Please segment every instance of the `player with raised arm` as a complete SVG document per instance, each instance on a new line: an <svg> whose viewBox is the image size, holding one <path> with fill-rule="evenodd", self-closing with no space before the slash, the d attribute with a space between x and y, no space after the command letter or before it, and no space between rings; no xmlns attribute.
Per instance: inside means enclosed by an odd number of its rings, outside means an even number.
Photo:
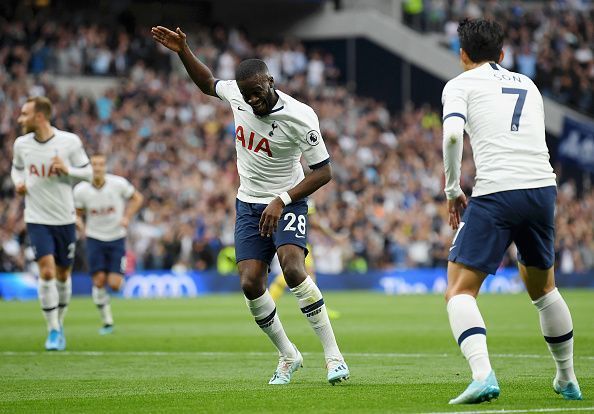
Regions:
<svg viewBox="0 0 594 414"><path fill-rule="evenodd" d="M486 275L495 273L508 247L514 241L518 250L518 267L528 293L539 314L542 333L557 367L557 372L553 382L553 390L569 400L581 400L581 393L573 368L573 327L569 309L555 285L554 270L554 215L556 195L556 177L550 164L548 149L546 145L543 101L539 90L527 76L506 70L498 64L503 58L502 46L504 37L501 25L487 20L463 20L458 29L461 47L460 55L464 73L449 81L443 89L443 152L446 182L445 188L450 225L457 232L453 239L448 260L448 284L446 292L447 309L452 332L471 368L473 381L461 395L451 400L450 404L478 403L499 397L500 390L488 356L485 324L475 300ZM469 203L460 187L460 176L464 129L469 134L476 167L476 183Z"/></svg>
<svg viewBox="0 0 594 414"><path fill-rule="evenodd" d="M240 183L236 203L237 214L235 232L236 260L247 305L259 326L268 336L279 352L279 364L268 384L288 384L293 374L302 364L302 357L295 345L290 342L279 319L275 304L266 287L267 273L273 256L276 252L288 285L297 298L301 310L320 339L324 349L328 380L332 385L348 378L349 371L338 348L321 293L306 271L304 265L307 237L307 197L331 180L330 159L321 135L317 115L310 107L275 89L273 79L263 61L258 59L243 60L238 66L235 80L215 80L210 70L193 55L186 41L186 36L178 27L175 32L160 26L151 28L155 40L177 53L190 76L203 93L219 98L231 105L235 120L237 161ZM302 154L313 171L305 177L300 162Z"/></svg>
<svg viewBox="0 0 594 414"><path fill-rule="evenodd" d="M22 107L18 122L24 135L17 138L14 143L11 175L17 194L25 195L25 206L24 217L27 227L27 231L39 268L39 297L44 315L47 322L48 336L45 345L46 350L65 350L66 344L63 327L65 314L70 300L72 291L70 275L75 252L76 233L75 228L75 214L72 191L73 179L90 180L92 176L92 170L80 139L77 135L53 127L50 122L52 110L51 102L46 97L34 97L28 99Z"/></svg>
<svg viewBox="0 0 594 414"><path fill-rule="evenodd" d="M125 245L128 225L143 203L143 197L128 180L122 177L106 173L106 155L98 153L91 156L91 163L93 171L93 179L91 183L81 182L74 189L74 197L77 214L81 224L81 233L86 234L86 244L89 270L93 280L92 295L93 300L100 312L103 324L99 331L101 335L111 334L113 330L113 319L110 302L110 298L105 287L107 283L113 291L119 291L123 284L123 277L126 267Z"/></svg>

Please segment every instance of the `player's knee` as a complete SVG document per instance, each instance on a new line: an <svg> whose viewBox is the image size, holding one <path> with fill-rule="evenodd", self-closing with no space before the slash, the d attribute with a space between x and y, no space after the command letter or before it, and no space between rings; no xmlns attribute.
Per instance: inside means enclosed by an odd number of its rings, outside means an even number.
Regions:
<svg viewBox="0 0 594 414"><path fill-rule="evenodd" d="M50 280L55 278L55 269L51 266L40 266L39 271L40 278L44 280Z"/></svg>
<svg viewBox="0 0 594 414"><path fill-rule="evenodd" d="M263 295L265 291L266 287L264 281L259 280L259 278L251 277L241 277L241 287L244 294L248 299L252 300L257 298Z"/></svg>
<svg viewBox="0 0 594 414"><path fill-rule="evenodd" d="M286 263L283 268L283 272L285 279L287 283L290 287L294 287L300 284L307 276L305 271L304 266L299 263Z"/></svg>

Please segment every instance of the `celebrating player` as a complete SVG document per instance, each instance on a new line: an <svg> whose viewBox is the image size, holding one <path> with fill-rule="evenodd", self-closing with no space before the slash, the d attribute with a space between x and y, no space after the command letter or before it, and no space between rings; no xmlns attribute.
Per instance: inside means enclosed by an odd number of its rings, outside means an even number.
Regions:
<svg viewBox="0 0 594 414"><path fill-rule="evenodd" d="M237 214L235 232L236 257L243 291L249 308L257 323L277 348L280 356L277 368L268 384L288 384L293 374L302 364L302 356L286 335L276 310L275 304L266 287L266 279L271 260L276 252L288 285L297 298L301 310L322 342L328 371L327 380L333 384L349 378L349 371L338 348L321 293L306 271L304 265L307 236L307 206L306 197L331 180L330 159L321 135L317 116L310 107L275 89L273 79L263 61L251 58L240 63L236 72L236 80L215 80L210 70L193 55L186 41L186 36L178 27L175 31L160 26L152 28L152 38L178 54L188 73L203 93L217 97L230 104L235 118L237 160L240 182L236 204ZM301 154L313 171L305 177L300 162Z"/></svg>
<svg viewBox="0 0 594 414"><path fill-rule="evenodd" d="M581 399L581 393L573 370L573 327L569 309L555 286L554 271L554 216L556 193L556 178L549 161L549 155L545 140L543 101L540 92L528 77L506 70L498 64L502 59L503 30L497 23L485 20L463 20L458 29L461 47L460 56L465 72L447 83L443 91L443 148L449 223L457 232L451 245L448 266L447 309L452 332L471 368L473 381L461 395L451 400L450 404L478 403L498 397L500 390L488 356L485 325L475 299L486 276L495 273L509 245L514 241L518 250L518 267L530 297L539 313L541 330L558 369L552 387L566 399L573 400ZM464 129L469 133L477 171L473 197L468 203L459 185Z"/></svg>
<svg viewBox="0 0 594 414"><path fill-rule="evenodd" d="M91 158L93 173L92 183L82 182L75 187L74 192L75 207L81 224L85 219L85 229L81 228L81 232L86 233L86 243L88 260L90 271L93 281L92 294L93 300L100 312L103 324L99 331L102 336L113 332L113 319L110 303L110 298L105 287L106 282L113 291L119 291L123 284L123 276L126 268L125 245L127 229L130 222L142 205L143 197L132 185L129 181L122 177L106 173L106 157L102 154L94 154Z"/></svg>
<svg viewBox="0 0 594 414"><path fill-rule="evenodd" d="M59 130L50 124L52 109L51 101L44 97L34 97L28 99L22 107L18 121L24 135L17 138L14 143L11 175L17 194L25 195L25 208L24 217L29 238L35 253L35 258L39 267L39 297L49 333L45 345L46 350L64 350L66 346L63 325L72 290L70 277L71 269L75 253L75 216L72 192L72 179L90 180L92 176L92 169L79 137L75 134Z"/></svg>

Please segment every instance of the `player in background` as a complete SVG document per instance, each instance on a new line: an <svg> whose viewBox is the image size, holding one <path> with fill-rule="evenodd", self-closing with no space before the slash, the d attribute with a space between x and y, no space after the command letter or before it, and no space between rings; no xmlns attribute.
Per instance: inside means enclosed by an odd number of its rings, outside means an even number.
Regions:
<svg viewBox="0 0 594 414"><path fill-rule="evenodd" d="M569 309L555 285L554 270L554 216L556 193L556 177L550 164L548 149L546 145L543 101L539 90L527 76L506 70L498 64L503 58L503 31L499 24L486 20L463 20L458 29L461 47L460 56L464 72L447 83L443 91L443 152L446 182L445 190L451 228L457 230L450 248L446 297L448 314L452 332L471 368L473 381L461 395L451 400L450 404L477 403L498 397L500 390L488 356L485 324L476 303L476 297L486 276L495 273L509 245L514 241L518 250L519 271L529 295L539 314L542 333L558 369L552 387L566 399L573 400L582 399L573 367L573 327ZM476 167L476 183L469 203L460 187L460 175L464 128L469 135Z"/></svg>
<svg viewBox="0 0 594 414"><path fill-rule="evenodd" d="M133 186L129 181L122 177L106 173L106 158L104 154L97 153L91 156L91 163L93 171L93 179L91 183L81 182L74 189L75 206L79 220L79 231L86 236L86 244L89 268L93 280L92 295L93 300L100 312L103 325L98 332L102 335L112 334L114 325L110 302L110 297L105 287L107 283L113 291L117 292L123 287L123 277L126 267L125 245L128 225L143 203L143 196Z"/></svg>
<svg viewBox="0 0 594 414"><path fill-rule="evenodd" d="M318 219L314 202L310 199L308 202L308 215L309 227L310 229L319 231L327 237L339 243L343 242L334 231L321 223ZM276 303L284 293L288 286L282 272L279 272L274 278L269 287L270 294ZM305 259L305 269L315 283L316 279L315 263L311 243L308 243L307 248L309 253ZM341 314L337 311L327 307L327 312L330 319L338 319Z"/></svg>
<svg viewBox="0 0 594 414"><path fill-rule="evenodd" d="M279 364L268 384L288 384L293 374L302 364L302 356L286 335L276 310L275 304L267 289L267 275L272 258L277 253L288 285L297 298L301 310L318 336L324 348L328 380L332 385L348 378L349 371L338 348L321 293L306 271L304 265L307 237L307 197L331 180L330 159L321 135L317 115L310 107L277 90L264 62L258 59L243 60L237 67L236 80L216 80L209 69L194 56L186 41L186 36L178 27L175 32L160 26L152 28L153 39L177 53L190 76L203 93L221 99L231 105L235 120L237 161L240 183L236 204L237 214L235 232L236 259L246 303L260 328L266 333L279 352ZM300 161L302 155L313 171L305 177Z"/></svg>
<svg viewBox="0 0 594 414"><path fill-rule="evenodd" d="M72 189L73 179L90 180L92 176L92 169L79 137L72 133L59 130L51 125L52 104L46 97L31 97L22 106L18 121L24 135L17 138L14 143L11 176L17 194L25 196L25 207L24 216L29 237L39 269L39 298L47 324L48 336L45 345L46 350L64 350L66 346L63 325L72 290L70 275L75 253L76 231Z"/></svg>

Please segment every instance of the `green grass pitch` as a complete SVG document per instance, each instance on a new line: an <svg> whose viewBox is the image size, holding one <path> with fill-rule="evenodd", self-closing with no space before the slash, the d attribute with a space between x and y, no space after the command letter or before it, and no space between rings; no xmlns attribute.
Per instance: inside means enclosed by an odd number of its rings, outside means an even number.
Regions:
<svg viewBox="0 0 594 414"><path fill-rule="evenodd" d="M478 300L487 324L491 359L503 392L496 402L474 406L448 406L447 401L464 390L470 378L469 369L450 333L444 301L441 296L387 296L370 292L326 293L326 303L343 314L333 322L337 338L351 370L351 380L334 388L327 383L321 346L290 294L280 300L278 309L288 335L304 354L304 368L295 374L293 384L275 387L266 385L278 361L272 346L253 321L240 295L222 295L176 300L112 300L117 331L111 336L98 336L99 315L90 298L75 298L71 304L66 324L68 352L50 353L42 351L45 330L38 302L0 302L0 412L20 413L81 412L156 412L361 413L407 412L423 413L472 411L503 412L594 412L594 291L562 291L573 313L575 332L575 365L585 399L577 402L564 401L551 390L555 369L540 332L537 313L526 295L483 295Z"/></svg>

